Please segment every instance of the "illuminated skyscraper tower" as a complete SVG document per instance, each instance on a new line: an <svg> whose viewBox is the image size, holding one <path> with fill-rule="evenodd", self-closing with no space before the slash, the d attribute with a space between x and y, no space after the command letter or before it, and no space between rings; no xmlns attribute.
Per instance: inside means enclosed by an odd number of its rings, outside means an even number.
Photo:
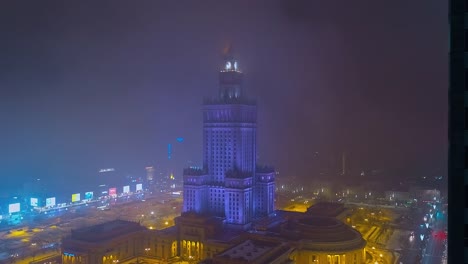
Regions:
<svg viewBox="0 0 468 264"><path fill-rule="evenodd" d="M242 206L246 211L242 214L247 214L247 218L251 218L253 174L255 170L256 134L256 104L248 101L242 92L242 75L237 62L232 56L228 55L225 59L225 64L219 75L219 98L211 101L206 101L204 107L204 163L211 178L212 186L209 193L209 211L216 215L229 217L232 210L224 210L230 203L228 199L235 200L235 208ZM246 217L240 215L235 219Z"/></svg>
<svg viewBox="0 0 468 264"><path fill-rule="evenodd" d="M228 224L243 225L250 223L253 217L270 213L273 209L273 202L267 204L266 197L273 197L274 187L274 170L266 171L263 167L260 174L256 176L256 124L257 118L256 103L246 98L242 88L243 75L239 68L238 63L230 53L225 58L223 67L219 74L219 94L217 98L205 101L203 109L204 130L203 135L203 158L204 164L203 169L189 169L184 171L184 211L207 212L215 216L225 217ZM270 204L270 206L260 206L261 197L264 205Z"/></svg>

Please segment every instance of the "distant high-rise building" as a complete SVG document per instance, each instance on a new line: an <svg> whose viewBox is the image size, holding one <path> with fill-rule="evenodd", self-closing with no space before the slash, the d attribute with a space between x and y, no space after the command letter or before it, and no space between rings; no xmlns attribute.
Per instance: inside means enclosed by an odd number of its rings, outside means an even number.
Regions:
<svg viewBox="0 0 468 264"><path fill-rule="evenodd" d="M148 166L150 167L146 167L147 177L147 181L153 181L154 179L155 170L153 166Z"/></svg>
<svg viewBox="0 0 468 264"><path fill-rule="evenodd" d="M167 151L168 159L170 160L172 156L172 144L168 144Z"/></svg>
<svg viewBox="0 0 468 264"><path fill-rule="evenodd" d="M342 154L342 175L346 175L346 154L344 151Z"/></svg>
<svg viewBox="0 0 468 264"><path fill-rule="evenodd" d="M260 173L256 173L256 141L257 111L255 102L247 99L242 88L243 75L239 68L238 63L230 53L225 58L223 69L219 72L219 94L217 98L205 101L203 109L204 130L203 135L203 169L188 169L184 171L184 211L188 212L209 213L215 216L225 217L228 224L243 225L249 224L254 216L267 215L273 211L274 180L275 174L273 169L262 168Z"/></svg>
<svg viewBox="0 0 468 264"><path fill-rule="evenodd" d="M45 181L38 178L36 179L30 179L24 182L23 185L23 193L28 196L31 195L44 195L46 194L48 189L46 184Z"/></svg>
<svg viewBox="0 0 468 264"><path fill-rule="evenodd" d="M117 172L114 168L103 168L98 171L97 180L97 182L100 186L100 184L113 185L117 185L121 183L122 179L122 177Z"/></svg>

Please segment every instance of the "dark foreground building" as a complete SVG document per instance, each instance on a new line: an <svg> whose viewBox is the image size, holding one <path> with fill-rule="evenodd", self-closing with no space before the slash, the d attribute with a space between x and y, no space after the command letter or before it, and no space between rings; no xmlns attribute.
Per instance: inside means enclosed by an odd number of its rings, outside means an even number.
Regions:
<svg viewBox="0 0 468 264"><path fill-rule="evenodd" d="M449 126L448 193L448 263L468 263L468 222L466 211L468 207L468 180L467 176L468 162L467 132L468 126L467 94L468 88L468 60L467 56L468 48L468 1L464 0L451 0L449 4L450 42L450 52L449 56L450 64L449 87ZM464 229L464 233L459 231ZM462 260L464 252L464 261Z"/></svg>

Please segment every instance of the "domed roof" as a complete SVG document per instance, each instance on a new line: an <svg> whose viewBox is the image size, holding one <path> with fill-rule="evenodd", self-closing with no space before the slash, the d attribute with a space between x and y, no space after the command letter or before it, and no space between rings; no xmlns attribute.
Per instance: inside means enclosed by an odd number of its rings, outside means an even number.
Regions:
<svg viewBox="0 0 468 264"><path fill-rule="evenodd" d="M307 217L309 218L304 218L297 220L298 223L309 227L329 227L327 228L341 226L344 224L339 221L333 218L323 217Z"/></svg>
<svg viewBox="0 0 468 264"><path fill-rule="evenodd" d="M320 251L331 251L354 250L363 248L367 242L362 237L360 233L335 218L327 217L305 217L288 221L282 228L282 235L294 240L299 241L303 248Z"/></svg>

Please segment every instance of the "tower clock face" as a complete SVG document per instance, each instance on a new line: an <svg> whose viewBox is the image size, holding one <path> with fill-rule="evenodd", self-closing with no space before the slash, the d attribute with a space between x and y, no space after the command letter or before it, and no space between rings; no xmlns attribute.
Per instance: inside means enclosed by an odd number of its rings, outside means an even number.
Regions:
<svg viewBox="0 0 468 264"><path fill-rule="evenodd" d="M226 70L230 70L232 66L231 67L231 62L228 61L226 64Z"/></svg>

